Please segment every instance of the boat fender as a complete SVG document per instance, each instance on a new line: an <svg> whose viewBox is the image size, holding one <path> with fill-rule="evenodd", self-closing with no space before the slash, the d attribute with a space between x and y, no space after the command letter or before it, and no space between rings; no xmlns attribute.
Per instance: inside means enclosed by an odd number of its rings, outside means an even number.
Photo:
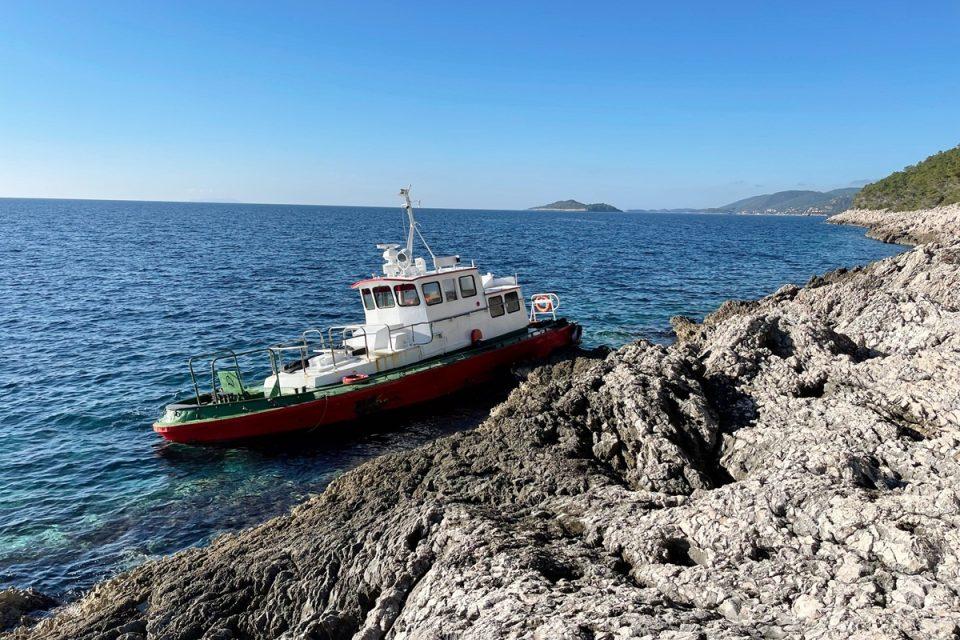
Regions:
<svg viewBox="0 0 960 640"><path fill-rule="evenodd" d="M583 330L582 326L578 324L574 327L573 334L573 340L574 344L578 344L581 342Z"/></svg>
<svg viewBox="0 0 960 640"><path fill-rule="evenodd" d="M481 329L473 329L470 334L471 344L475 345L482 341L483 337Z"/></svg>
<svg viewBox="0 0 960 640"><path fill-rule="evenodd" d="M357 383L367 379L368 375L360 373L355 373L342 377L342 384L348 385Z"/></svg>

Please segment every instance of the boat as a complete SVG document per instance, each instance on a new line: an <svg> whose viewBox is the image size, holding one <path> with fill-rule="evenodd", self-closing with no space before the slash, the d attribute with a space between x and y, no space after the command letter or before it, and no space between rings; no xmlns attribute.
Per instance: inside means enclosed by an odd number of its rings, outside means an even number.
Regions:
<svg viewBox="0 0 960 640"><path fill-rule="evenodd" d="M191 357L187 362L193 394L167 405L161 417L153 425L154 431L167 440L180 443L220 443L314 429L354 421L380 412L419 405L491 380L518 363L542 361L558 350L581 341L582 327L557 315L561 300L556 292L534 293L526 304L517 276L482 275L474 260L467 264L457 255L438 256L430 249L416 220L409 187L399 191L406 216L406 244L377 244L383 258L382 273L352 283L364 311L364 323L305 330L295 342L238 351L227 349ZM249 386L240 367L258 358L263 384ZM433 264L414 254L414 237L419 237Z"/></svg>

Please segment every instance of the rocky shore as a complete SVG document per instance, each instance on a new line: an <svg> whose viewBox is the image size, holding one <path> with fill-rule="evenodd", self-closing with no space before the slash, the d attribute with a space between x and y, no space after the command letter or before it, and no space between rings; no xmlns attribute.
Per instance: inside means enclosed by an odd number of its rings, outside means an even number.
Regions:
<svg viewBox="0 0 960 640"><path fill-rule="evenodd" d="M921 211L894 212L885 210L851 209L832 217L827 221L837 224L848 224L868 227L868 236L885 242L916 245L948 238L960 238L960 205L954 204Z"/></svg>
<svg viewBox="0 0 960 640"><path fill-rule="evenodd" d="M843 222L876 225L871 233L887 240L928 243L866 267L827 273L802 288L787 286L760 301L727 303L702 323L676 318L677 343L667 348L640 341L609 353L585 353L529 372L527 379L479 428L361 465L285 516L119 575L32 627L16 629L10 638L487 638L597 639L632 638L953 638L960 629L960 229L941 211L883 215L853 210L838 217Z"/></svg>

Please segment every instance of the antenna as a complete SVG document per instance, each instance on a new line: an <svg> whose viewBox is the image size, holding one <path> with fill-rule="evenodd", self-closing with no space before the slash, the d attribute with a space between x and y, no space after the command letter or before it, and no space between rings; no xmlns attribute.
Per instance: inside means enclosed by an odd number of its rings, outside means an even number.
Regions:
<svg viewBox="0 0 960 640"><path fill-rule="evenodd" d="M408 220L408 224L406 246L406 252L408 259L412 259L413 244L416 225L413 208L409 194L410 190L409 184L407 188L401 188L399 195L403 199L404 203L403 207L406 212Z"/></svg>
<svg viewBox="0 0 960 640"><path fill-rule="evenodd" d="M430 255L434 263L434 268L437 268L436 261L436 257L429 245L424 238L419 225L415 219L413 206L410 197L410 186L401 189L399 194L403 200L403 208L407 214L408 222L406 247L403 252L409 264L415 264L413 253L413 245L415 234L420 238L424 246Z"/></svg>

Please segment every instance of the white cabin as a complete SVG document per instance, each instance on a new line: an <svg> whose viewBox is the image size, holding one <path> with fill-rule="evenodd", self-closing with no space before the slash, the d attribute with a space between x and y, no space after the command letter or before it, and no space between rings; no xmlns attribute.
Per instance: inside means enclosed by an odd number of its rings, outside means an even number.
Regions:
<svg viewBox="0 0 960 640"><path fill-rule="evenodd" d="M351 285L358 293L365 315L363 323L330 329L320 347L301 364L268 377L264 382L264 392L270 395L298 392L337 382L347 375L367 375L408 365L526 329L530 320L516 276L496 277L489 273L481 275L476 267L461 265L459 256L436 257L424 242L433 262L432 269L428 269L425 259L413 256L413 237L419 232L407 188L400 192L408 219L406 247L395 244L376 245L383 251L383 275L361 280ZM556 305L551 298L550 313Z"/></svg>

